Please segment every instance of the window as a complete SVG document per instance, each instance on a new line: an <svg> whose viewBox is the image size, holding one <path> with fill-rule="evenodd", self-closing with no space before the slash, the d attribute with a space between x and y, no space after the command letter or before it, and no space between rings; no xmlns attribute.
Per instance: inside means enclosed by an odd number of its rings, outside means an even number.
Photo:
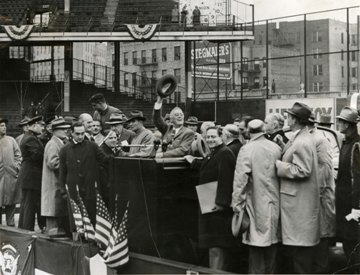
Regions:
<svg viewBox="0 0 360 275"><path fill-rule="evenodd" d="M341 33L341 44L344 44L344 33Z"/></svg>
<svg viewBox="0 0 360 275"><path fill-rule="evenodd" d="M322 53L321 55L322 50L318 48L314 48L313 51L313 55L314 53L313 57L314 59L318 59L322 58Z"/></svg>
<svg viewBox="0 0 360 275"><path fill-rule="evenodd" d="M242 69L244 70L248 70L248 58L243 57L241 60L242 60Z"/></svg>
<svg viewBox="0 0 360 275"><path fill-rule="evenodd" d="M313 92L321 92L323 89L323 83L321 82L316 82L314 83L313 84Z"/></svg>
<svg viewBox="0 0 360 275"><path fill-rule="evenodd" d="M254 89L258 89L260 86L260 78L258 77L254 77Z"/></svg>
<svg viewBox="0 0 360 275"><path fill-rule="evenodd" d="M248 89L248 77L243 77L242 79L242 83L243 89Z"/></svg>
<svg viewBox="0 0 360 275"><path fill-rule="evenodd" d="M181 83L181 69L174 69L174 75L177 80L178 83Z"/></svg>
<svg viewBox="0 0 360 275"><path fill-rule="evenodd" d="M357 84L352 84L352 90L357 90Z"/></svg>
<svg viewBox="0 0 360 275"><path fill-rule="evenodd" d="M162 61L167 61L167 48L162 48Z"/></svg>
<svg viewBox="0 0 360 275"><path fill-rule="evenodd" d="M147 72L145 71L143 71L141 75L141 80L142 86L146 86L147 82Z"/></svg>
<svg viewBox="0 0 360 275"><path fill-rule="evenodd" d="M127 87L128 87L128 73L124 73L124 86Z"/></svg>
<svg viewBox="0 0 360 275"><path fill-rule="evenodd" d="M312 33L312 42L318 42L322 41L321 33L319 31L315 31L313 32Z"/></svg>
<svg viewBox="0 0 360 275"><path fill-rule="evenodd" d="M152 71L151 80L151 86L154 87L156 86L156 83L157 71Z"/></svg>
<svg viewBox="0 0 360 275"><path fill-rule="evenodd" d="M157 62L157 50L156 49L152 49L152 62L155 63Z"/></svg>
<svg viewBox="0 0 360 275"><path fill-rule="evenodd" d="M321 64L317 65L313 65L313 72L314 76L315 76L319 75L317 76L323 75L322 66Z"/></svg>
<svg viewBox="0 0 360 275"><path fill-rule="evenodd" d="M124 65L128 65L128 52L124 52Z"/></svg>
<svg viewBox="0 0 360 275"><path fill-rule="evenodd" d="M352 69L352 77L357 77L357 69L358 68L354 67Z"/></svg>
<svg viewBox="0 0 360 275"><path fill-rule="evenodd" d="M356 53L358 53L354 51L352 52L351 53L351 59L352 61L356 61Z"/></svg>
<svg viewBox="0 0 360 275"><path fill-rule="evenodd" d="M342 78L344 78L344 74L345 76L344 71L344 66L341 67L341 72Z"/></svg>
<svg viewBox="0 0 360 275"><path fill-rule="evenodd" d="M132 54L133 60L133 64L136 65L137 63L137 51L134 51Z"/></svg>
<svg viewBox="0 0 360 275"><path fill-rule="evenodd" d="M260 70L260 63L259 58L254 58L254 70L258 70L256 71Z"/></svg>
<svg viewBox="0 0 360 275"><path fill-rule="evenodd" d="M263 57L263 68L266 68L267 64L267 61L265 57Z"/></svg>
<svg viewBox="0 0 360 275"><path fill-rule="evenodd" d="M142 50L141 53L141 63L144 64L146 63L146 50Z"/></svg>
<svg viewBox="0 0 360 275"><path fill-rule="evenodd" d="M261 46L262 42L262 35L259 35L258 40L258 44L260 44Z"/></svg>
<svg viewBox="0 0 360 275"><path fill-rule="evenodd" d="M180 54L180 46L175 46L174 49L174 60L180 60L181 55Z"/></svg>
<svg viewBox="0 0 360 275"><path fill-rule="evenodd" d="M136 73L132 73L132 83L134 88L138 87L137 86L137 77Z"/></svg>
<svg viewBox="0 0 360 275"><path fill-rule="evenodd" d="M341 50L341 59L343 62L344 58L344 52L345 51Z"/></svg>
<svg viewBox="0 0 360 275"><path fill-rule="evenodd" d="M267 78L265 77L263 77L263 87L267 87Z"/></svg>
<svg viewBox="0 0 360 275"><path fill-rule="evenodd" d="M162 70L162 76L163 76L167 74L167 70Z"/></svg>
<svg viewBox="0 0 360 275"><path fill-rule="evenodd" d="M352 40L351 44L354 46L357 45L357 35L356 34L352 34L351 37L351 42Z"/></svg>

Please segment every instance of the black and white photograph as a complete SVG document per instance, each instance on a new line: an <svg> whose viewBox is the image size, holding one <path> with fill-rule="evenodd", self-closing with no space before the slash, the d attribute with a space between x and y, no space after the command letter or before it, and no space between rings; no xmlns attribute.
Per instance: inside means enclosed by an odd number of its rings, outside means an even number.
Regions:
<svg viewBox="0 0 360 275"><path fill-rule="evenodd" d="M0 0L0 275L225 274L360 274L360 1L354 0Z"/></svg>

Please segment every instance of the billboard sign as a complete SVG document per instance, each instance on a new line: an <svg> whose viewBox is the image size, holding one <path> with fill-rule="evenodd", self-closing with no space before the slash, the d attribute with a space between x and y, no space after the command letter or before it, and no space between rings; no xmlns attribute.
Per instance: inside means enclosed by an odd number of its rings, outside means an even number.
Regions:
<svg viewBox="0 0 360 275"><path fill-rule="evenodd" d="M219 79L231 79L232 75L231 56L231 43L221 43L219 46L219 50L217 43L199 41L195 43L195 50L194 47L191 51L191 66L193 76L194 74L194 59L195 57L196 69L195 73L197 77L208 78L217 78L217 66L218 54L219 56Z"/></svg>
<svg viewBox="0 0 360 275"><path fill-rule="evenodd" d="M285 120L285 126L287 126L287 114L285 111L290 109L296 101L301 102L308 105L312 110L315 114L315 118L318 120L321 114L330 114L332 118L332 121L335 121L335 116L336 112L335 108L336 106L336 102L334 98L300 98L298 99L281 99L273 100L275 99L266 100L266 116L273 113L279 113L284 116Z"/></svg>
<svg viewBox="0 0 360 275"><path fill-rule="evenodd" d="M186 18L186 25L192 25L192 13L196 6L198 6L200 13L200 23L204 25L215 26L219 23L226 23L226 18L227 0L205 0L207 1L201 0L180 0L179 3L180 4L179 9L180 12L185 9L187 11Z"/></svg>

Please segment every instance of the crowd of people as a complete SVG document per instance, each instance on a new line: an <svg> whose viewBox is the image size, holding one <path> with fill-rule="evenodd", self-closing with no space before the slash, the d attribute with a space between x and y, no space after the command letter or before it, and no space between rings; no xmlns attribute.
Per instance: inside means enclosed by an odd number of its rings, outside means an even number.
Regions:
<svg viewBox="0 0 360 275"><path fill-rule="evenodd" d="M231 271L232 249L239 245L239 240L248 248L248 272L262 274L279 272L279 254L286 258L287 273L329 273L329 249L335 238L343 243L343 248L349 264L358 261L359 249L358 223L360 216L360 142L360 137L357 130L358 114L356 109L345 107L337 118L340 134L344 139L340 152L338 174L334 170L334 152L327 135L317 129L317 121L309 106L296 102L287 112L288 125L291 132L283 133L284 117L277 113L269 114L264 121L248 116L238 119L222 127L209 120L200 124L196 117L190 116L185 120L183 111L178 106L171 110L170 114L162 115L163 98L159 97L155 103L153 113L154 129L146 129L145 124L146 119L141 111L135 110L127 115L117 108L108 105L102 94L94 94L89 101L95 111L93 115L85 113L77 117L57 117L45 122L42 117L24 118L19 124L24 133L15 139L6 134L7 118L0 118L0 204L5 212L7 226L15 226L14 214L16 204L20 203L19 228L34 231L36 218L39 228L51 236L63 235L69 226L67 203L68 196L76 200L77 191L83 200L92 223L95 224L96 208L96 187L100 190L106 204L109 204L109 176L108 165L111 158L117 156L129 157L184 158L192 169L199 169L199 185L215 181L217 185L214 206L210 213L199 215L199 248L208 249L209 268ZM234 214L240 213L249 221L238 238L234 236L231 220ZM332 125L329 117L323 116L326 120L322 126Z"/></svg>

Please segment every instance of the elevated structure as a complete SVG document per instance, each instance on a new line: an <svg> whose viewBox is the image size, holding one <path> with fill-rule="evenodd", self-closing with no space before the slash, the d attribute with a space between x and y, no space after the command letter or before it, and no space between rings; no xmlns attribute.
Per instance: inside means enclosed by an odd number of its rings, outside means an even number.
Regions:
<svg viewBox="0 0 360 275"><path fill-rule="evenodd" d="M191 1L187 0L157 0L153 1L139 0L14 0L5 0L0 2L0 24L4 26L0 35L0 42L6 42L25 39L29 42L74 41L122 41L145 40L157 40L161 41L172 40L190 41L197 40L245 40L253 38L253 25L254 6L234 0ZM200 8L200 14L198 20L193 20L193 11L196 5ZM17 27L27 25L27 27L17 28Z"/></svg>

